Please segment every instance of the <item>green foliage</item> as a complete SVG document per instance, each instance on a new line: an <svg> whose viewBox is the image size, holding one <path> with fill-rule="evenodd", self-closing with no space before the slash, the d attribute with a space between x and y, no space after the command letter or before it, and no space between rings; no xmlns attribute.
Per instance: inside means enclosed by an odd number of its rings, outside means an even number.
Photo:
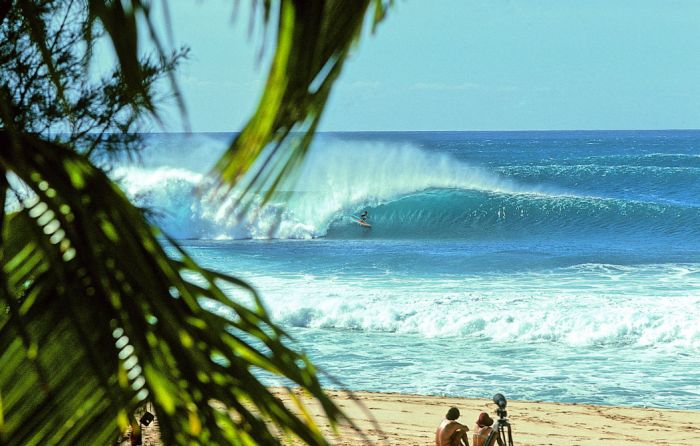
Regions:
<svg viewBox="0 0 700 446"><path fill-rule="evenodd" d="M89 23L84 1L74 0L42 0L31 2L19 2L22 6L8 9L5 13L0 9L0 95L4 96L0 110L4 127L27 133L37 133L48 139L61 141L81 151L96 155L113 153L136 147L137 138L134 132L145 117L148 101L135 98L122 70L116 69L103 73L101 78L87 75L93 43L86 39L86 31L95 27ZM177 64L186 54L186 50L178 50L153 62L154 57L141 57L136 68L142 73L141 88L149 91L158 79L171 73ZM104 33L90 31L91 38L98 38ZM29 20L25 14L30 12L34 20ZM37 34L45 38L37 43Z"/></svg>
<svg viewBox="0 0 700 446"><path fill-rule="evenodd" d="M328 444L299 401L299 417L258 380L261 373L280 376L309 393L322 407L332 426L343 419L343 414L322 390L314 366L291 346L293 341L271 321L254 290L238 279L199 267L172 239L164 242L161 234L94 163L93 150L109 142L117 149L144 111L158 117L150 88L158 77L171 74L180 53L165 54L150 17L150 2L138 0L0 0L0 199L4 204L0 217L0 445L107 444L128 427L135 412L147 400L154 404L165 444L278 444L280 433L288 433L311 445ZM277 45L266 88L258 110L217 166L220 180L231 186L255 165L248 190L274 189L305 153L330 91L369 8L369 1L270 0L263 2L265 24L270 20L272 6L279 6ZM91 47L103 28L119 58L119 68L100 85L91 87L86 71ZM155 65L138 56L140 21L159 50ZM71 135L65 140L51 136L53 128L67 125ZM375 18L384 16L384 4L375 1ZM121 131L113 141L107 132Z"/></svg>
<svg viewBox="0 0 700 446"><path fill-rule="evenodd" d="M15 146L5 134L0 140L3 166L20 177L30 179L27 184L35 195L22 210L9 215L3 229L3 294L9 310L0 321L0 349L3 367L0 377L4 412L3 439L6 444L102 444L119 429L126 429L129 415L141 402L150 399L156 405L165 444L250 442L269 445L275 441L258 414L293 432L310 444L324 444L315 426L303 423L263 386L253 373L254 368L283 376L313 393L323 404L332 420L341 414L322 391L308 359L285 346L286 335L270 321L254 291L239 280L198 267L183 251L175 258L168 257L157 239L155 230L101 171L93 167L84 157L62 147L26 135ZM231 285L254 300L250 309L229 299L221 289ZM204 299L229 310L226 318L201 306Z"/></svg>

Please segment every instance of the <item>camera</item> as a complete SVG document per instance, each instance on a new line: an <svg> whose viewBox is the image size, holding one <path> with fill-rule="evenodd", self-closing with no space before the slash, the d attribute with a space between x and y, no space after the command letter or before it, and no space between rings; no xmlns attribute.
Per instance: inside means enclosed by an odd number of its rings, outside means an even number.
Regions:
<svg viewBox="0 0 700 446"><path fill-rule="evenodd" d="M495 444L496 438L498 438L498 444L505 446L514 446L512 434L511 426L507 418L507 410L506 412L507 401L504 395L500 393L498 393L493 396L493 401L497 406L496 413L498 414L499 418L484 444L491 445Z"/></svg>
<svg viewBox="0 0 700 446"><path fill-rule="evenodd" d="M507 416L506 405L507 407L507 401L504 395L500 393L496 393L493 398L493 402L499 407L496 410L496 412L501 419L505 419Z"/></svg>

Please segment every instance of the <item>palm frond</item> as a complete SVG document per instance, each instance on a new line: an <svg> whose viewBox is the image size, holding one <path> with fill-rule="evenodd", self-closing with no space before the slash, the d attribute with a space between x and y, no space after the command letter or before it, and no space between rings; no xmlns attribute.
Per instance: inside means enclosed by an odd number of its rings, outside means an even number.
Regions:
<svg viewBox="0 0 700 446"><path fill-rule="evenodd" d="M150 39L154 44L159 60L164 63L169 59L168 55L162 44L151 14L150 6L152 2L141 0L111 1L96 0L84 0L88 12L84 30L83 38L87 47L91 49L98 35L93 32L94 26L100 26L108 35L115 51L128 93L132 101L141 103L157 120L158 116L151 93L146 85L147 74L140 63L139 42L146 40L140 35L142 31L139 27L139 22L144 25ZM64 82L51 49L46 28L47 20L51 20L52 3L33 0L17 2L17 7L21 12L29 31L29 37L39 50L44 64L49 72L52 82L58 93L58 100L62 103L66 113L70 113ZM186 113L180 90L173 74L169 72L170 85L183 118ZM0 12L12 6L1 4ZM9 4L13 2L3 2Z"/></svg>
<svg viewBox="0 0 700 446"><path fill-rule="evenodd" d="M146 401L154 403L165 444L278 444L280 431L297 437L307 444L327 444L318 427L306 416L303 407L290 410L264 386L261 375L276 375L305 390L321 404L332 426L345 416L321 389L315 369L306 357L290 347L291 339L271 321L254 290L238 279L202 268L171 240L164 239L109 179L73 146L66 147L31 133L13 119L23 104L15 101L9 87L1 85L0 96L0 199L13 191L7 175L19 180L32 194L18 210L0 214L0 444L107 444L128 427L135 410ZM329 94L354 41L358 38L371 1L375 4L374 24L383 17L387 4L381 0L263 0L263 23L271 27L272 16L278 18L276 47L265 90L256 112L215 168L221 183L231 186L252 170L246 191L268 189L267 198L306 153ZM125 89L125 101L157 114L149 92L145 65L139 63L138 44L144 40L137 25L142 20L163 64L166 59L145 0L84 0L87 10L83 39L89 51L96 38L92 29L101 25L115 48ZM60 102L67 103L62 75L50 50L46 26L54 2L35 0L23 2L0 1L0 26L8 13L20 15L27 25L27 38L36 48ZM171 76L172 89L179 98L178 86Z"/></svg>
<svg viewBox="0 0 700 446"><path fill-rule="evenodd" d="M0 313L0 392L3 416L0 426L1 444L104 444L129 425L129 415L147 399L155 404L165 444L277 444L278 440L268 422L310 444L327 444L318 427L297 416L260 382L260 373L280 376L305 389L320 402L332 423L342 420L342 412L325 396L309 359L288 347L289 337L271 322L255 291L240 280L201 268L171 240L175 255L168 256L152 228L109 179L83 157L66 148L26 135L14 140L0 132L0 167L22 179L36 195L22 209L4 217L0 281L5 312ZM249 307L230 299L221 287L235 288L241 300L250 299ZM213 302L223 309L214 313L206 304Z"/></svg>
<svg viewBox="0 0 700 446"><path fill-rule="evenodd" d="M279 4L276 47L262 97L255 113L216 165L216 173L221 183L232 186L252 169L253 173L246 181L245 192L266 190L265 201L283 179L289 176L308 150L333 84L339 75L353 43L359 37L371 0L346 1L342 0L279 0ZM387 5L380 0L375 0L374 25L383 18ZM266 25L269 18L273 2L267 1L263 5ZM259 162L262 153L264 160Z"/></svg>

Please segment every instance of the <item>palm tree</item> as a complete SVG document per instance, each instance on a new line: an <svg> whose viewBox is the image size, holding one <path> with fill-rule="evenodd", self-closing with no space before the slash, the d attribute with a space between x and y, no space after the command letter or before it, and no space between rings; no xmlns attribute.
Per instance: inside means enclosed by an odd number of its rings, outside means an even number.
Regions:
<svg viewBox="0 0 700 446"><path fill-rule="evenodd" d="M300 399L292 398L298 407L288 408L260 380L261 374L274 374L303 389L320 404L333 426L345 417L322 389L315 368L305 355L292 349L289 336L272 322L254 289L237 278L202 268L138 210L96 164L95 150L100 147L120 148L143 116L158 117L150 86L158 76L170 76L175 97L180 93L171 73L182 53L166 54L151 17L150 0L0 0L0 95L0 237L0 445L108 444L129 427L135 411L148 401L158 413L162 439L167 444L279 444L279 434L290 434L311 445L328 444ZM387 7L381 0L264 0L261 5L265 27L276 17L277 40L265 90L257 110L212 171L223 194L247 173L246 193L269 192L294 169L307 150L330 91L370 9L377 24ZM117 71L95 87L86 72L92 46L102 32L111 40L118 58ZM155 62L139 58L136 48L144 32L158 49ZM227 312L208 310L214 301ZM253 304L243 305L235 296L250 298ZM234 300L223 291L235 287ZM166 255L166 246L178 254Z"/></svg>

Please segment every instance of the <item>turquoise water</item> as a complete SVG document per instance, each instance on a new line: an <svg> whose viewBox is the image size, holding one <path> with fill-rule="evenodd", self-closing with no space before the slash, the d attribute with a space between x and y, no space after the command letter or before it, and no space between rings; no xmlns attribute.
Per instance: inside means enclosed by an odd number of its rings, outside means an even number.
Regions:
<svg viewBox="0 0 700 446"><path fill-rule="evenodd" d="M159 223L203 264L247 279L259 290L273 316L323 370L350 389L475 397L484 398L501 391L510 399L519 399L700 409L700 132L588 132L362 133L323 134L317 138L297 181L243 221L236 220L236 197L221 201L195 190L231 135L211 134L149 136L141 165L122 164L115 173L135 201L159 211ZM367 209L372 229L361 228L348 217Z"/></svg>

